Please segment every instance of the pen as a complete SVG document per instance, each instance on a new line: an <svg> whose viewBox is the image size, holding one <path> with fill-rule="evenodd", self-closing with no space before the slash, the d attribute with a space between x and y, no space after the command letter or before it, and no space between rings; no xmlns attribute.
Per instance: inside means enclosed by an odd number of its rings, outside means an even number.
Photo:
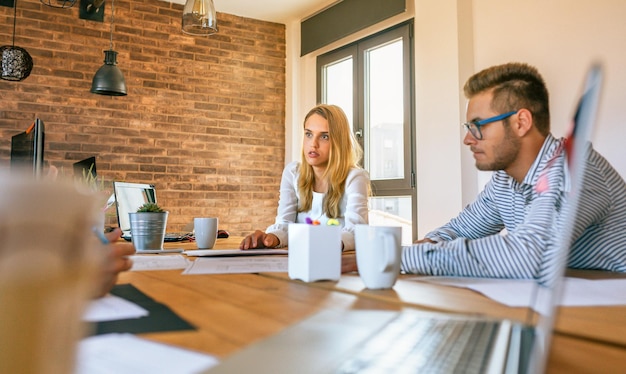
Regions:
<svg viewBox="0 0 626 374"><path fill-rule="evenodd" d="M103 244L107 244L111 243L109 241L102 231L97 229L96 227L93 227L92 231L93 231Z"/></svg>

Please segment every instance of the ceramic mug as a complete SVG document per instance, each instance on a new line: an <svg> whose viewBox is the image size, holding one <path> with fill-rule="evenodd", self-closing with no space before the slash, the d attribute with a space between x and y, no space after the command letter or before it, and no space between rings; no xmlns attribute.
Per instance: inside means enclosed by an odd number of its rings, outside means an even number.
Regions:
<svg viewBox="0 0 626 374"><path fill-rule="evenodd" d="M357 264L360 277L365 285L369 289L387 289L393 287L398 277L400 271L401 255L401 239L402 227L380 226L356 225L355 230L355 239Z"/></svg>
<svg viewBox="0 0 626 374"><path fill-rule="evenodd" d="M198 249L212 249L215 244L217 236L218 224L218 218L212 217L199 217L194 219L194 229L195 241Z"/></svg>

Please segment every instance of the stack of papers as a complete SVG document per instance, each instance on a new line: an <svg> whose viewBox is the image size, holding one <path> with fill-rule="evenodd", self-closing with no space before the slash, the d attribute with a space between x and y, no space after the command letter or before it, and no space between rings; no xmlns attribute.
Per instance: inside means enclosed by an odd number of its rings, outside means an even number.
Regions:
<svg viewBox="0 0 626 374"><path fill-rule="evenodd" d="M212 257L233 256L251 256L258 255L262 256L267 255L287 255L289 250L283 249L251 249L247 250L235 249L223 249L221 250L209 249L207 250L189 250L184 252L185 255L190 256Z"/></svg>
<svg viewBox="0 0 626 374"><path fill-rule="evenodd" d="M277 272L288 272L288 258L281 256L269 256L265 257L255 256L253 257L224 257L200 258L192 262L183 272L183 274L223 274L246 273Z"/></svg>
<svg viewBox="0 0 626 374"><path fill-rule="evenodd" d="M532 280L493 279L479 278L445 277L416 277L411 280L422 281L458 287L468 288L480 293L500 303L513 307L530 307L536 282ZM592 280L579 278L565 277L563 285L563 291L558 306L593 306L626 305L626 292L622 291L626 288L626 279L596 279Z"/></svg>
<svg viewBox="0 0 626 374"><path fill-rule="evenodd" d="M149 312L136 304L120 297L112 295L108 295L91 301L83 317L83 320L89 322L99 322L120 320L138 318L148 316Z"/></svg>
<svg viewBox="0 0 626 374"><path fill-rule="evenodd" d="M107 334L87 338L80 342L78 349L76 373L81 374L103 374L107 373L126 374L149 373L168 373L187 374L203 372L218 364L218 359L213 356L139 338L131 334Z"/></svg>

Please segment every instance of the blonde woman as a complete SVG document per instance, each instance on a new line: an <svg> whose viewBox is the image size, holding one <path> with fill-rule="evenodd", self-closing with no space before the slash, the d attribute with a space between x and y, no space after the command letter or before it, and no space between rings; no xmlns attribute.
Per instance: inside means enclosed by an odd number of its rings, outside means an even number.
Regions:
<svg viewBox="0 0 626 374"><path fill-rule="evenodd" d="M240 249L286 247L288 242L288 224L293 223L304 223L308 221L318 221L322 224L326 224L330 218L337 220L342 228L342 249L349 250L354 249L354 225L368 223L368 200L370 181L367 172L357 165L362 155L362 150L354 137L345 114L339 106L322 104L311 109L305 118L301 161L288 164L283 171L277 216L274 224L268 227L265 231L257 230L243 239L240 245Z"/></svg>

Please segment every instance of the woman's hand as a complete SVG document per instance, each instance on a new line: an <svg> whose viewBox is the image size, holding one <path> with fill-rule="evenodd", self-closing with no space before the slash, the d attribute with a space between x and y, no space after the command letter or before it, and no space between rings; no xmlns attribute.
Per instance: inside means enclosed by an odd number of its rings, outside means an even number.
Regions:
<svg viewBox="0 0 626 374"><path fill-rule="evenodd" d="M358 270L356 259L356 253L349 253L347 254L343 254L341 257L341 273L357 272Z"/></svg>
<svg viewBox="0 0 626 374"><path fill-rule="evenodd" d="M279 245L280 242L277 236L273 234L266 234L264 231L257 230L244 238L240 244L240 249L244 250L248 249L261 248L273 248Z"/></svg>

